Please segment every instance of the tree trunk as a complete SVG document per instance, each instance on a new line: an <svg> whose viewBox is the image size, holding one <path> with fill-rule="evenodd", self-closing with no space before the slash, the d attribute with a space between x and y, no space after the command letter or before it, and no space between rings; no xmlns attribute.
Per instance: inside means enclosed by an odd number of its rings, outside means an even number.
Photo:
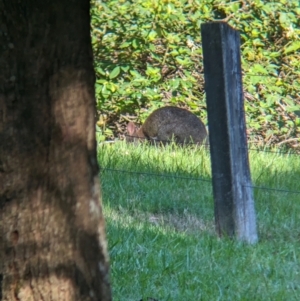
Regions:
<svg viewBox="0 0 300 301"><path fill-rule="evenodd" d="M89 0L50 0L36 1L0 0L0 282L0 300L52 300L93 300L102 301L111 300L108 272L108 260L96 156L95 129L95 120L94 76L90 32Z"/></svg>

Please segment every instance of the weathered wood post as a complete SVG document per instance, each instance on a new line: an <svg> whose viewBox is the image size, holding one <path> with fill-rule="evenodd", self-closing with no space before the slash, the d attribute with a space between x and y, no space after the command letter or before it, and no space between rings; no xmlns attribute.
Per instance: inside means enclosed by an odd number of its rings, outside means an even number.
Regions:
<svg viewBox="0 0 300 301"><path fill-rule="evenodd" d="M220 236L225 235L231 237L236 236L239 240L254 244L258 240L253 196L249 166L244 109L240 52L240 34L224 22L212 22L201 26L204 61L205 87L207 102L210 147L212 166L213 191L215 204L215 219L217 232Z"/></svg>

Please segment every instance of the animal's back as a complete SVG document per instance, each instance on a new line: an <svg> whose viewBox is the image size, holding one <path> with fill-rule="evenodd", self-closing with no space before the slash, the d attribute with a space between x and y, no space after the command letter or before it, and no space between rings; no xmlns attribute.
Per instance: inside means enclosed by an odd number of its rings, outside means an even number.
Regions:
<svg viewBox="0 0 300 301"><path fill-rule="evenodd" d="M172 137L179 143L192 142L201 144L207 136L207 132L205 126L201 120L195 115L187 110L180 108L176 107L168 106L156 110L152 113L148 117L142 127L144 133L147 138L151 139L155 139L163 141L167 141L172 139Z"/></svg>

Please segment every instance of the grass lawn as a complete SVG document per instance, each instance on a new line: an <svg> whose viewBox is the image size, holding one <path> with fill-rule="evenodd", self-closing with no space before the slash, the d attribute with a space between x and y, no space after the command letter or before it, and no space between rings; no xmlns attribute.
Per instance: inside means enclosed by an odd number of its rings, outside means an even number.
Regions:
<svg viewBox="0 0 300 301"><path fill-rule="evenodd" d="M300 156L250 151L250 161L253 185L282 189L283 191L273 191L255 188L254 192L259 236L259 243L251 246L230 239L219 239L214 233L214 214L209 153L204 149L180 148L174 146L159 148L143 145L130 145L120 142L113 144L101 144L98 150L100 165L104 168L101 172L104 212L106 220L111 266L111 278L114 301L137 301L142 298L151 297L160 301L167 300L177 301L194 300L236 300L283 301L300 300L300 194L286 192L286 190L300 191Z"/></svg>

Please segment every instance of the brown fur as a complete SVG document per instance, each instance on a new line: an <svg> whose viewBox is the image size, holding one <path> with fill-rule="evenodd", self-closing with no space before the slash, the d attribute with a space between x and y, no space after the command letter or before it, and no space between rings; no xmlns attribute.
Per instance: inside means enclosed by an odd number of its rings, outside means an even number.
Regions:
<svg viewBox="0 0 300 301"><path fill-rule="evenodd" d="M127 126L127 141L141 141L146 139L152 141L159 141L163 143L167 143L173 140L178 144L191 143L202 144L207 137L207 133L206 128L202 121L195 115L189 111L178 107L167 106L167 107L160 108L151 113L143 125L139 129L133 122L129 122Z"/></svg>

